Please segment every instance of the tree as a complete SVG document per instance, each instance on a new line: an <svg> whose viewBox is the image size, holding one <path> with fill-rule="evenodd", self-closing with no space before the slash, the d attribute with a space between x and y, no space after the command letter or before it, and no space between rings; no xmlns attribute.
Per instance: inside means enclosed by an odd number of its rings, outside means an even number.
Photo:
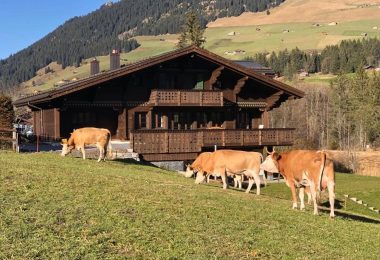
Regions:
<svg viewBox="0 0 380 260"><path fill-rule="evenodd" d="M13 108L12 99L8 96L7 96L2 93L0 93L0 128L12 128L13 126L14 116L15 116Z"/></svg>
<svg viewBox="0 0 380 260"><path fill-rule="evenodd" d="M185 22L184 23L182 27L181 33L179 37L179 41L177 45L180 48L182 48L190 45L194 45L198 47L202 47L205 42L205 40L203 36L204 30L202 29L198 18L194 11L190 11L192 12L187 13Z"/></svg>

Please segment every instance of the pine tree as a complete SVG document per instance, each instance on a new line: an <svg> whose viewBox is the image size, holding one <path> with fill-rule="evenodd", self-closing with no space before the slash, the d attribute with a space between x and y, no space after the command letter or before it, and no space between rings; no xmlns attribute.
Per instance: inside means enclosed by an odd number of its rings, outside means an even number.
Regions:
<svg viewBox="0 0 380 260"><path fill-rule="evenodd" d="M13 108L12 100L9 96L3 95L5 94L0 93L0 128L12 128L13 126L14 116L15 116Z"/></svg>
<svg viewBox="0 0 380 260"><path fill-rule="evenodd" d="M202 29L198 18L194 11L190 11L186 16L186 19L182 27L181 33L178 40L179 40L177 47L182 48L190 45L194 45L198 47L202 47L205 42L205 40L203 36L204 30Z"/></svg>

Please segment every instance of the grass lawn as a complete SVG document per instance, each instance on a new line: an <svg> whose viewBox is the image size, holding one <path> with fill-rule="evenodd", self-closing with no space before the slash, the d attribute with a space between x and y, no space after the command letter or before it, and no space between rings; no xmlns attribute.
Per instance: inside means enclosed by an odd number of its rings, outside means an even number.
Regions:
<svg viewBox="0 0 380 260"><path fill-rule="evenodd" d="M378 259L380 252L380 221L347 213L331 221L326 213L313 217L310 206L305 213L291 209L290 192L283 184L274 184L262 189L264 196L258 196L231 189L223 191L219 185L195 185L192 179L187 179L175 173L147 166L123 162L112 162L98 163L94 160L83 160L71 157L61 158L55 153L19 154L0 152L0 259L61 258L109 259L132 258L189 258L198 259L221 258L267 258ZM359 196L379 207L379 197L380 179L348 175L338 175L337 182L338 197L346 193Z"/></svg>

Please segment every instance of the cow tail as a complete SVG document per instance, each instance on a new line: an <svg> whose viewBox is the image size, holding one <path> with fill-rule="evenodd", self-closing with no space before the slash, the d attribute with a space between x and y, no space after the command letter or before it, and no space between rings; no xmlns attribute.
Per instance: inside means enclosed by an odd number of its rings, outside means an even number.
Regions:
<svg viewBox="0 0 380 260"><path fill-rule="evenodd" d="M113 159L112 158L112 150L111 139L111 135L112 134L108 133L108 138L109 136L108 141L108 154L109 158Z"/></svg>
<svg viewBox="0 0 380 260"><path fill-rule="evenodd" d="M322 159L320 171L319 175L318 184L318 191L321 191L322 189L322 178L325 167L326 161L326 153L322 151L321 150Z"/></svg>

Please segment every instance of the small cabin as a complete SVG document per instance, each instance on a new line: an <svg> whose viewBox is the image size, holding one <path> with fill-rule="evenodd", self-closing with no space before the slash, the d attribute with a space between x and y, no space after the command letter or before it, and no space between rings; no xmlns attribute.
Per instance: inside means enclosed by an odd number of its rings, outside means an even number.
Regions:
<svg viewBox="0 0 380 260"><path fill-rule="evenodd" d="M35 134L54 139L67 138L74 129L91 126L110 129L113 139L129 140L132 149L147 161L192 160L201 152L215 147L240 149L244 150L261 149L265 146L275 146L292 145L294 128L269 128L269 111L279 106L286 101L303 97L304 92L273 79L274 72L268 68L260 67L254 62L232 61L195 46L189 46L107 71L94 74L87 78L74 81L48 91L21 98L13 102L16 107L27 106L32 110Z"/></svg>

